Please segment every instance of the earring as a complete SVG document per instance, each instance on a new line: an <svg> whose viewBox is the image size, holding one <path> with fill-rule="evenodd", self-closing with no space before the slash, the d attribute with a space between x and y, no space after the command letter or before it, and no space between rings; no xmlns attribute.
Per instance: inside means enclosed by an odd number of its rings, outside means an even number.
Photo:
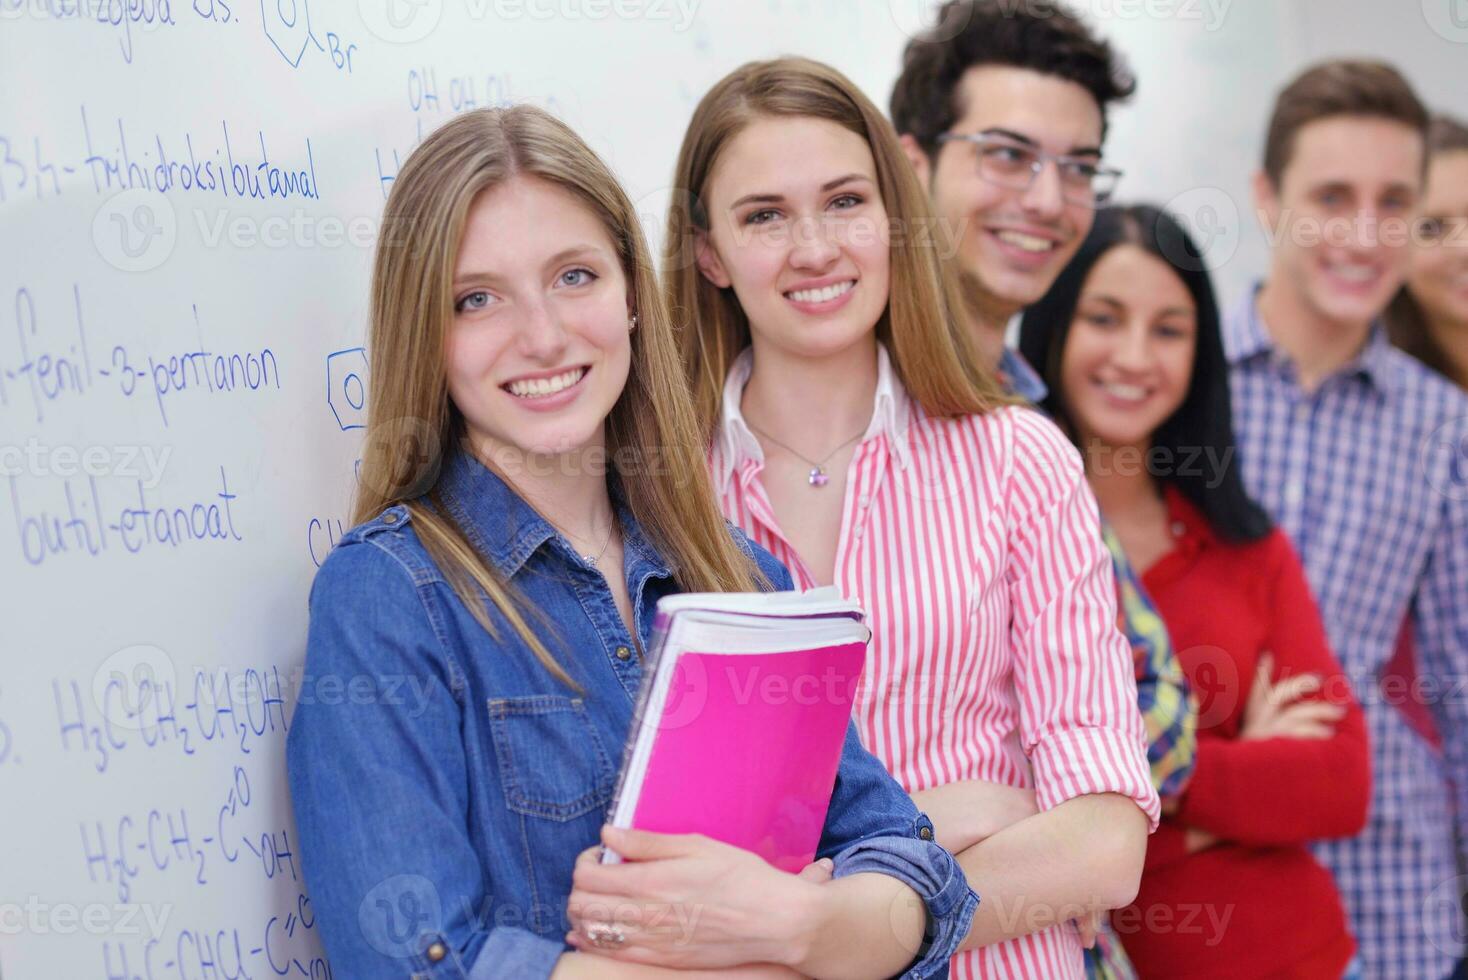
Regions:
<svg viewBox="0 0 1468 980"><path fill-rule="evenodd" d="M629 322L629 332L635 330L638 325L639 319L638 313L634 312L631 316Z"/></svg>

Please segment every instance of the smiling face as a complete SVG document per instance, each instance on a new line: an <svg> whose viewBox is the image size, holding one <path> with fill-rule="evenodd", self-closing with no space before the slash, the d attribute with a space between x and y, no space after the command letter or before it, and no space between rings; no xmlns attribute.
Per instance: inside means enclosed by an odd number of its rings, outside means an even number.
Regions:
<svg viewBox="0 0 1468 980"><path fill-rule="evenodd" d="M494 455L508 450L513 456L562 454L604 444L604 422L626 384L631 356L627 283L617 253L602 221L573 194L540 178L517 176L479 194L471 206L456 262L453 285L454 317L445 342L448 394L465 419L473 443Z"/></svg>
<svg viewBox="0 0 1468 980"><path fill-rule="evenodd" d="M1150 447L1152 434L1184 403L1189 389L1197 345L1197 309L1188 288L1168 264L1138 246L1127 244L1112 248L1098 260L1085 280L1062 354L1060 373L1062 396L1084 448L1096 442L1113 447Z"/></svg>
<svg viewBox="0 0 1468 980"><path fill-rule="evenodd" d="M1435 154L1430 165L1426 192L1421 209L1423 223L1411 252L1408 288L1433 325L1468 332L1468 149Z"/></svg>
<svg viewBox="0 0 1468 980"><path fill-rule="evenodd" d="M1381 313L1404 278L1410 237L1407 232L1421 187L1423 138L1413 127L1392 120L1351 115L1326 117L1306 124L1295 134L1290 159L1281 173L1278 188L1263 175L1256 178L1256 197L1274 245L1272 281L1283 281L1308 313L1327 322L1364 326Z"/></svg>
<svg viewBox="0 0 1468 980"><path fill-rule="evenodd" d="M729 141L718 157L704 193L711 228L700 243L699 268L706 278L720 288L732 288L749 322L756 344L768 344L801 358L821 358L870 340L888 300L890 258L887 216L879 190L873 156L864 138L830 121L808 117L759 117Z"/></svg>
<svg viewBox="0 0 1468 980"><path fill-rule="evenodd" d="M1002 324L1008 317L1041 298L1079 247L1094 221L1094 208L1065 199L1058 167L1049 161L1027 189L1004 186L981 175L979 147L964 141L943 142L931 162L908 139L904 143L929 191L936 214L959 243L959 262L987 320ZM950 128L951 133L1003 137L1015 145L1099 162L1102 137L1102 113L1096 100L1081 84L1022 68L987 65L969 69L960 80L957 95L963 112Z"/></svg>

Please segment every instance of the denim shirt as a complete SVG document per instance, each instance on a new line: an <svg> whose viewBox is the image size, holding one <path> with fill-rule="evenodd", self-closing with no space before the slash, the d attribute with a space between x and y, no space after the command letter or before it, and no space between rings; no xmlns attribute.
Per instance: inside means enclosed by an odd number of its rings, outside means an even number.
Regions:
<svg viewBox="0 0 1468 980"><path fill-rule="evenodd" d="M447 456L438 484L439 500L483 558L513 583L527 601L530 624L582 691L571 690L550 674L486 598L498 636L490 636L468 613L418 539L408 509L397 505L347 533L324 562L312 586L306 672L288 736L288 773L303 866L333 972L352 979L549 977L564 946L575 857L600 839L644 671L603 576L503 481L462 450ZM904 977L946 977L948 960L968 931L978 902L955 860L934 841L932 826L874 757L864 750L850 726L817 855L834 858L834 876L883 872L911 885L928 909L924 946ZM647 648L657 599L679 588L623 503L617 502L624 535L624 572L642 648ZM790 574L773 557L730 529L778 589L792 588Z"/></svg>

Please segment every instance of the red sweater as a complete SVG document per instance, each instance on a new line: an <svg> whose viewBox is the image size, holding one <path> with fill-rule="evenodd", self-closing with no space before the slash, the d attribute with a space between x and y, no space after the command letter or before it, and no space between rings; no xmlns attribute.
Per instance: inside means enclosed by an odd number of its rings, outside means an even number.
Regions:
<svg viewBox="0 0 1468 980"><path fill-rule="evenodd" d="M1305 841L1356 834L1365 823L1370 793L1369 757L1363 716L1329 647L1305 574L1287 538L1277 529L1259 541L1238 544L1220 539L1196 507L1169 485L1166 495L1175 547L1144 573L1143 580L1168 628L1198 705L1198 748L1194 774L1175 815L1165 819L1150 841L1137 902L1112 914L1113 923L1141 977L1339 978L1355 948L1332 876L1308 851ZM1327 678L1323 696L1348 707L1331 739L1238 740L1259 654L1272 652L1275 678L1313 672ZM1214 846L1188 854L1184 835L1190 826L1220 838Z"/></svg>

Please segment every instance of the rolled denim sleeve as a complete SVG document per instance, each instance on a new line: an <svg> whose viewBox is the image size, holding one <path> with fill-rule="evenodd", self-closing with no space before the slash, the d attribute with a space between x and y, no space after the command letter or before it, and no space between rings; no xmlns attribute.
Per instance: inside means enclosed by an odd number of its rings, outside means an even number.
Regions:
<svg viewBox="0 0 1468 980"><path fill-rule="evenodd" d="M288 733L287 770L304 871L321 936L335 975L355 980L431 978L549 977L565 947L521 927L487 926L493 889L469 829L469 769L462 737L462 679L435 632L430 613L408 568L371 538L338 546L323 564L312 587L305 673Z"/></svg>
<svg viewBox="0 0 1468 980"><path fill-rule="evenodd" d="M933 826L875 757L862 746L854 722L849 727L818 856L833 859L833 877L869 872L887 874L910 886L927 908L927 922L922 946L901 976L905 978L947 977L949 961L969 931L979 903L955 858L937 843Z"/></svg>

